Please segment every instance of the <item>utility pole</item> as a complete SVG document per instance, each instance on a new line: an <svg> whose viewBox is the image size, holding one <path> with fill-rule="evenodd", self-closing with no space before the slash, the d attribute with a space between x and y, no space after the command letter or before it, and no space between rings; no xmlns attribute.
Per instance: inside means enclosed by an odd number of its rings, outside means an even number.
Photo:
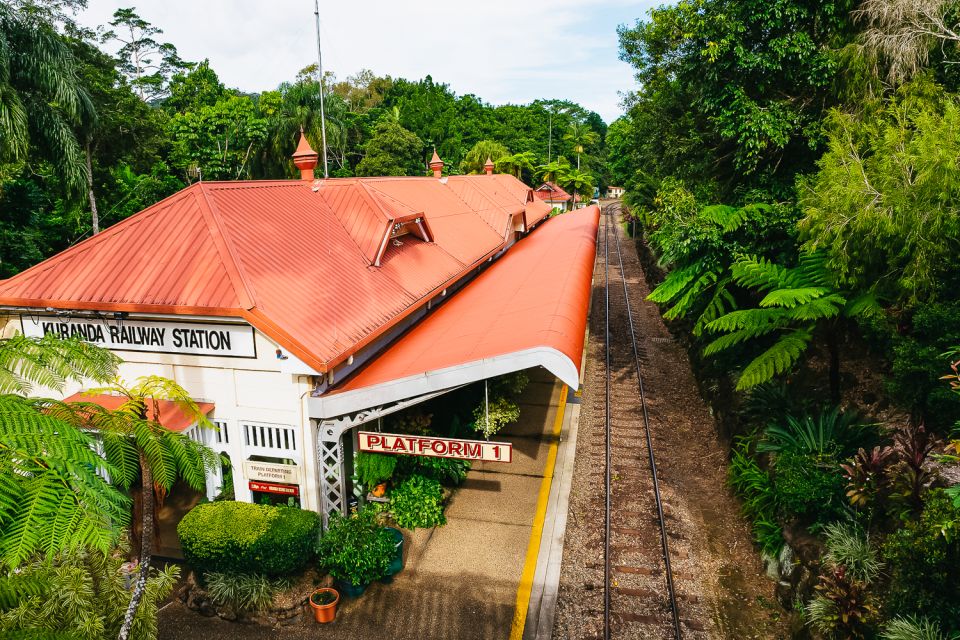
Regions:
<svg viewBox="0 0 960 640"><path fill-rule="evenodd" d="M324 96L324 83L321 46L319 4L319 0L314 0L315 6L316 31L317 35L318 59L319 85L320 91L321 130L322 138L322 151L324 175L325 179L329 177L328 169L327 148L325 129Z"/></svg>
<svg viewBox="0 0 960 640"><path fill-rule="evenodd" d="M550 164L551 160L552 142L552 106L548 113L548 160L547 164Z"/></svg>

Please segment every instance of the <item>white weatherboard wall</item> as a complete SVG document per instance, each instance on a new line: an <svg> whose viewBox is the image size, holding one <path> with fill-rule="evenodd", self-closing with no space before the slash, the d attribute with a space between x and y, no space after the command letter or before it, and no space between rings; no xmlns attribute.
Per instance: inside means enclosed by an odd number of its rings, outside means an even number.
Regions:
<svg viewBox="0 0 960 640"><path fill-rule="evenodd" d="M113 350L123 361L120 367L120 377L131 383L139 376L158 375L173 379L188 391L193 398L215 403L210 419L225 426L226 434L193 434L215 449L228 454L233 464L234 489L237 500L252 501L252 496L243 473L243 461L254 455L293 459L302 467L300 493L303 508L319 511L319 504L316 433L307 417L306 401L310 391L310 371L292 355L283 361L276 357L277 344L247 324L234 324L228 327L241 336L252 330L256 357L232 357L147 351ZM172 328L189 327L193 323L218 323L224 319L151 316L144 314L124 320L131 326L141 320L145 325ZM8 337L23 330L20 315L9 311L6 317L0 316L1 335ZM91 381L84 384L69 382L62 394L37 388L33 393L39 396L64 397L98 385ZM288 445L295 441L296 451L270 444ZM96 322L115 323L112 318ZM215 489L211 481L207 489Z"/></svg>

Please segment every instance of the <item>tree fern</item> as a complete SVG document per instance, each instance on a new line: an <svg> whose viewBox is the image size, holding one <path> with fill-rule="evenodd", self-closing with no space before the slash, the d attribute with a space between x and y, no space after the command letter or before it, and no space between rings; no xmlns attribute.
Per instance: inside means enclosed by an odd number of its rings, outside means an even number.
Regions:
<svg viewBox="0 0 960 640"><path fill-rule="evenodd" d="M750 362L743 370L737 384L737 390L745 390L767 381L778 375L788 372L798 361L809 345L812 335L810 331L805 329L798 329L779 338L776 343Z"/></svg>
<svg viewBox="0 0 960 640"><path fill-rule="evenodd" d="M718 335L704 350L705 355L713 355L738 345L760 339L773 340L772 344L744 367L737 384L739 390L748 389L790 371L802 357L808 348L818 325L842 316L850 317L871 312L877 308L876 298L866 293L850 300L848 294L835 288L823 254L801 254L798 267L789 268L778 265L763 257L746 257L736 261L731 270L733 279L741 286L766 293L755 308L732 311L706 324L707 330Z"/></svg>
<svg viewBox="0 0 960 640"><path fill-rule="evenodd" d="M14 568L35 554L49 555L68 548L87 546L105 551L113 546L122 527L128 522L130 501L97 473L98 469L113 469L93 451L93 438L82 429L83 417L64 404L53 401L33 400L11 395L0 396L0 562Z"/></svg>
<svg viewBox="0 0 960 640"><path fill-rule="evenodd" d="M19 334L9 338L0 339L0 393L17 393L23 395L29 394L35 384L55 390L60 390L68 380L80 381L87 378L99 381L107 381L115 375L119 359L109 351L83 341L78 338L62 339L49 334L41 338L29 338Z"/></svg>

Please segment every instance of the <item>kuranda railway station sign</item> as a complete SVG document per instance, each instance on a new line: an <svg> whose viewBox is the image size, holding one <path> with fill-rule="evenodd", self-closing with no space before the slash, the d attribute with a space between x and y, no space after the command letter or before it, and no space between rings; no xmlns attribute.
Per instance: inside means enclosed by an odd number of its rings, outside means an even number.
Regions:
<svg viewBox="0 0 960 640"><path fill-rule="evenodd" d="M41 337L46 334L53 334L65 338L78 336L89 342L109 349L120 350L252 358L256 357L253 328L248 325L234 324L192 323L133 320L118 320L111 318L64 318L53 316L38 316L22 315L21 320L24 335L30 337Z"/></svg>

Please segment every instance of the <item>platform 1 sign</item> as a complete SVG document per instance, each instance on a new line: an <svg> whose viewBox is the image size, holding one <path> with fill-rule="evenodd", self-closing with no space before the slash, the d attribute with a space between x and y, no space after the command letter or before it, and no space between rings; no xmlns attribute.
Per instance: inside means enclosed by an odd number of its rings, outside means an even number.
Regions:
<svg viewBox="0 0 960 640"><path fill-rule="evenodd" d="M24 315L21 320L24 335L28 337L41 337L46 334L53 334L65 338L77 336L86 341L108 349L133 351L255 358L256 353L253 329L250 325L236 324L193 323L131 320L123 320L69 317L34 316Z"/></svg>
<svg viewBox="0 0 960 640"><path fill-rule="evenodd" d="M413 455L507 463L512 462L512 447L511 443L467 440L397 434L393 434L359 431L358 436L360 450L366 452Z"/></svg>

